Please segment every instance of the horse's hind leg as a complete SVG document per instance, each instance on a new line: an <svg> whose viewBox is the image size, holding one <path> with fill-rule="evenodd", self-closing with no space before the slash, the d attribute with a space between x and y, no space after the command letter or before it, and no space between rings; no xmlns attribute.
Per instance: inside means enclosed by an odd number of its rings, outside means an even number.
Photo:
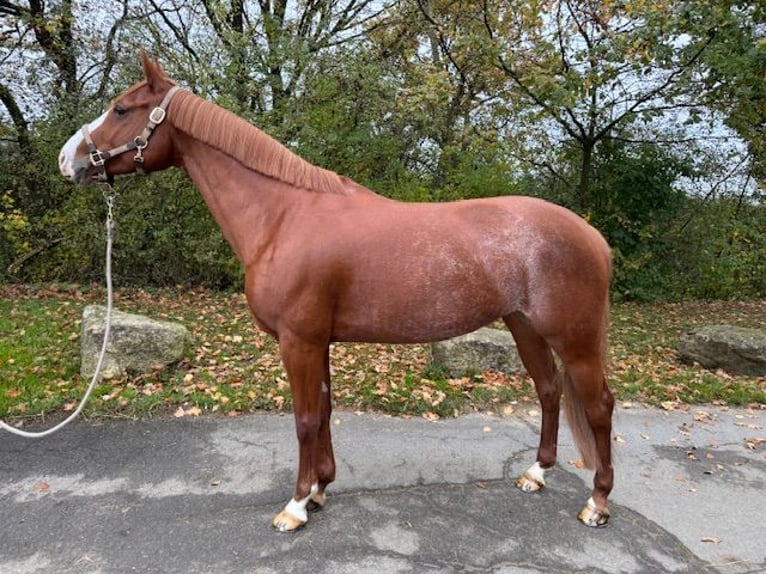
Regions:
<svg viewBox="0 0 766 574"><path fill-rule="evenodd" d="M569 423L576 441L590 468L595 465L594 487L590 498L578 517L587 526L603 526L608 522L609 516L607 498L612 489L614 478L611 456L611 437L614 400L611 392L606 384L603 353L597 352L590 356L572 361L565 361L567 372L564 383Z"/></svg>
<svg viewBox="0 0 766 574"><path fill-rule="evenodd" d="M533 379L542 410L542 422L539 446L535 463L519 477L516 484L523 492L533 492L542 488L545 484L544 476L546 471L553 467L556 461L559 421L561 389L560 379L557 375L555 362L549 345L532 327L526 317L519 312L503 318L515 339L520 357L528 373Z"/></svg>

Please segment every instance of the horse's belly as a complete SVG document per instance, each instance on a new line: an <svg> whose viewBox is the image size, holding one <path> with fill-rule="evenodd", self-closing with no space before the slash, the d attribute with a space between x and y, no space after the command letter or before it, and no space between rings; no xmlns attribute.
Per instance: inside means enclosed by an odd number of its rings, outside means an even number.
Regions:
<svg viewBox="0 0 766 574"><path fill-rule="evenodd" d="M417 287L410 289L370 290L366 296L355 301L341 301L336 310L333 333L333 338L338 341L351 341L393 343L412 343L442 340L475 330L513 311L516 305L513 297L508 293L500 293L486 284L483 289L460 289Z"/></svg>

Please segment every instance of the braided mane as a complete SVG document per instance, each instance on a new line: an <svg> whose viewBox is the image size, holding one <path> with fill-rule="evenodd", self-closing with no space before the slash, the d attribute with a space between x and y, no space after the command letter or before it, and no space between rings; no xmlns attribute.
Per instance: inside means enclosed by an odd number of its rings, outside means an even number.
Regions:
<svg viewBox="0 0 766 574"><path fill-rule="evenodd" d="M232 157L250 169L283 182L312 191L345 194L349 191L337 173L316 166L301 158L261 130L233 113L201 98L186 90L181 90L175 95L168 109L168 118L176 128Z"/></svg>

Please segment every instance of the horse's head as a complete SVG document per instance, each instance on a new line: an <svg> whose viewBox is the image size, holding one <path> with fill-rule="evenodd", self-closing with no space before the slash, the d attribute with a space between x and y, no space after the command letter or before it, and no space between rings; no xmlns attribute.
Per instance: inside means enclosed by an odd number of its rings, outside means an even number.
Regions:
<svg viewBox="0 0 766 574"><path fill-rule="evenodd" d="M161 170L173 163L171 129L160 126L165 116L165 111L177 88L164 72L158 63L153 61L142 51L141 58L145 79L131 87L115 100L106 112L76 132L64 145L59 156L59 169L64 176L78 183L86 183L93 180L109 181L116 175L134 172L147 172Z"/></svg>

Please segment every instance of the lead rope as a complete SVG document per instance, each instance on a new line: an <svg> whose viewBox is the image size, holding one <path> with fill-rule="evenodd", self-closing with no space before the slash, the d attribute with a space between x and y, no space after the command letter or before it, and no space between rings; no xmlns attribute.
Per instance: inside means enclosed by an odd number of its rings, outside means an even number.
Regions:
<svg viewBox="0 0 766 574"><path fill-rule="evenodd" d="M24 431L9 425L0 418L0 428L17 435L27 438L41 438L54 433L68 424L80 414L89 398L99 378L106 352L110 332L113 301L113 296L111 270L111 257L115 228L113 216L116 194L109 183L103 183L101 188L107 206L106 229L106 237L105 273L107 293L107 307L105 319L103 341L99 357L93 377L77 409L65 419L53 427L45 431L35 432Z"/></svg>

